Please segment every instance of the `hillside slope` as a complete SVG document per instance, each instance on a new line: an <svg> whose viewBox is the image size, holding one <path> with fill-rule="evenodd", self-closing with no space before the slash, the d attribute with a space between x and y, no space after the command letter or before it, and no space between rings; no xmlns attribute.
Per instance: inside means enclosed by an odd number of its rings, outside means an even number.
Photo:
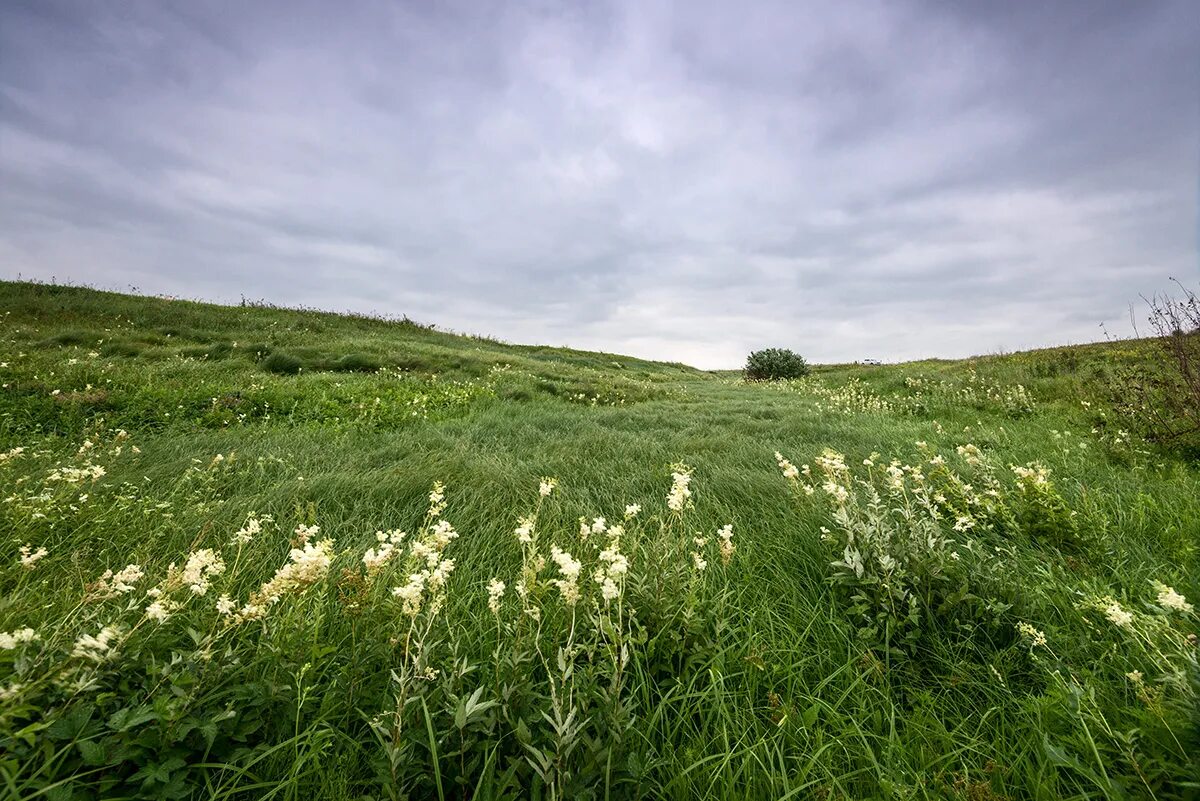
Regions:
<svg viewBox="0 0 1200 801"><path fill-rule="evenodd" d="M1200 481L1195 465L1141 442L1111 422L1098 383L1114 365L1145 358L1139 342L954 361L826 369L796 383L752 385L685 367L569 350L514 346L398 323L302 311L222 307L57 287L0 283L0 634L0 779L17 798L53 790L77 797L306 797L1010 798L1192 797L1200 744L1196 650Z"/></svg>

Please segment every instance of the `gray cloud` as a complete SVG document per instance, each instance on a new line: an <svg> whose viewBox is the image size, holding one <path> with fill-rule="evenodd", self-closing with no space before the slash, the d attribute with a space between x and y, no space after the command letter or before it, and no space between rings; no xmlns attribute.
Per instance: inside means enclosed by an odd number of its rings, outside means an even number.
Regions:
<svg viewBox="0 0 1200 801"><path fill-rule="evenodd" d="M948 2L779 4L535 3L6 3L0 10L0 266L4 273L228 301L243 295L284 303L399 314L515 341L568 344L712 366L736 366L751 347L786 344L818 360L950 356L1096 338L1100 321L1121 322L1129 299L1165 287L1167 276L1196 277L1196 195L1200 122L1200 14L1194 2L964 3Z"/></svg>

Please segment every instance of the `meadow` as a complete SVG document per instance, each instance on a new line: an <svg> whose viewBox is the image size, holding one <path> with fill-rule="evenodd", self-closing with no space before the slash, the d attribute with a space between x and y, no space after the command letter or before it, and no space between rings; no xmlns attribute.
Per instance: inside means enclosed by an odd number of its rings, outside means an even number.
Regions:
<svg viewBox="0 0 1200 801"><path fill-rule="evenodd" d="M1127 341L951 361L820 367L802 380L763 383L618 355L512 345L417 324L248 304L231 307L6 281L0 291L0 796L16 799L586 799L1179 799L1200 797L1200 723L1198 649L1200 470L1194 456L1147 442L1115 415L1105 381L1115 370L1147 360L1147 342Z"/></svg>

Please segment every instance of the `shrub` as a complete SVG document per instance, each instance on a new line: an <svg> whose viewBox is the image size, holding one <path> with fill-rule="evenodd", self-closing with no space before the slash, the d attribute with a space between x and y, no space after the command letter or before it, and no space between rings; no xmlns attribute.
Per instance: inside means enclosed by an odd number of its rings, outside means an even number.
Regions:
<svg viewBox="0 0 1200 801"><path fill-rule="evenodd" d="M933 465L942 474L926 476L921 465L902 465L899 460L876 467L877 454L866 460L866 476L855 476L842 454L827 449L815 459L816 468L797 468L778 452L775 459L797 498L827 498L832 530L822 527L821 539L829 546L831 581L838 589L839 606L866 645L898 658L918 656L949 627L960 637L981 636L984 641L1003 611L1003 603L984 597L979 590L997 575L991 552L975 546L967 531L989 528L991 520L964 514L953 520L947 515L954 483L969 491L953 472L943 469L944 459L935 458Z"/></svg>
<svg viewBox="0 0 1200 801"><path fill-rule="evenodd" d="M752 352L749 356L743 373L747 380L774 380L798 378L809 373L809 368L803 357L788 349L770 348Z"/></svg>
<svg viewBox="0 0 1200 801"><path fill-rule="evenodd" d="M277 351L272 353L262 360L261 365L270 372L283 375L295 375L301 371L303 364L300 359L296 357L281 351Z"/></svg>
<svg viewBox="0 0 1200 801"><path fill-rule="evenodd" d="M1132 366L1119 371L1108 383L1114 407L1125 425L1154 441L1200 455L1200 296L1182 286L1184 298L1156 297L1148 301L1154 343L1158 345L1151 363Z"/></svg>

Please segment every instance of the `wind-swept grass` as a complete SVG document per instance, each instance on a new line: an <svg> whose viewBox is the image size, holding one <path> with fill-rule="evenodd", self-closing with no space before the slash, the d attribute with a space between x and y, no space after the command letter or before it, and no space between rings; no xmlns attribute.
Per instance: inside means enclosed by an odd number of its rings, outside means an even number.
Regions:
<svg viewBox="0 0 1200 801"><path fill-rule="evenodd" d="M0 527L0 786L10 798L1193 798L1200 789L1196 598L1200 481L1195 465L1140 441L1110 420L1099 383L1110 365L1139 358L1137 343L875 368L820 368L794 383L764 384L612 355L511 346L400 323L258 307L230 308L23 284L0 284ZM272 372L263 362L277 352L301 362L295 374Z"/></svg>

